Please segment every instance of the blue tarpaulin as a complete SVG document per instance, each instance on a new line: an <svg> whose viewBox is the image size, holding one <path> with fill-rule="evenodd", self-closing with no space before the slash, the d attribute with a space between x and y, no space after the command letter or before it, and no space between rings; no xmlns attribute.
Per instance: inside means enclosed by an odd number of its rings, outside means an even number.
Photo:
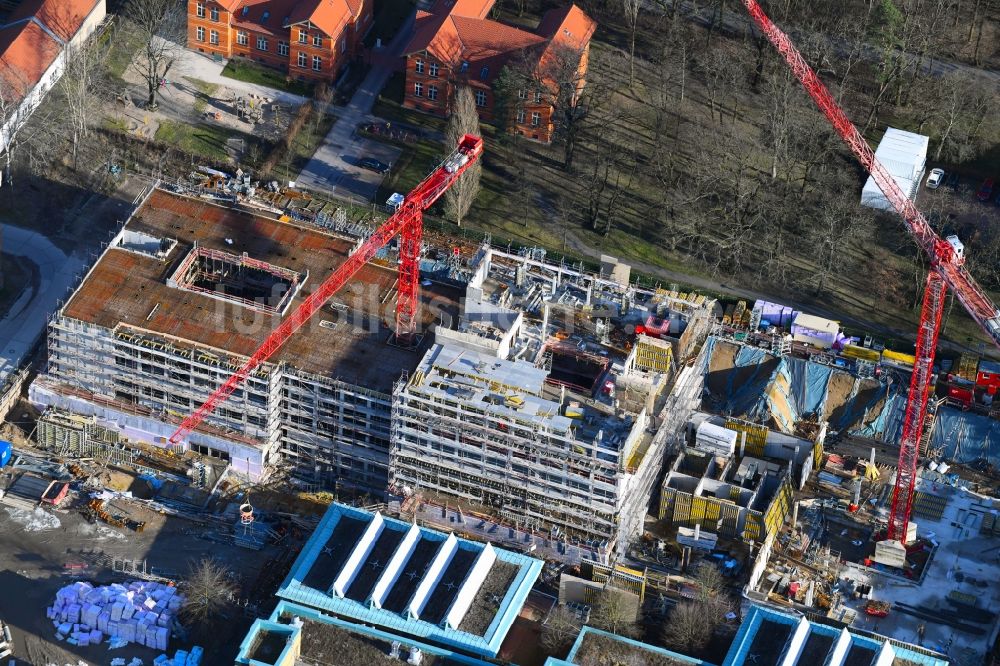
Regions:
<svg viewBox="0 0 1000 666"><path fill-rule="evenodd" d="M735 368L729 372L719 411L766 423L773 420L782 431L791 432L795 422L806 416L827 414L832 431L846 430L852 434L892 443L899 442L905 410L908 376L899 376L890 382L884 377L874 391L871 386L860 392L857 379L850 397L842 405L827 407L829 383L834 372L846 371L794 357L783 357L775 367L773 356L762 349L741 345L735 356ZM941 452L946 461L969 463L984 459L1000 467L1000 421L949 407L940 407L932 435L931 448ZM708 372L709 361L718 340L708 337L703 372Z"/></svg>

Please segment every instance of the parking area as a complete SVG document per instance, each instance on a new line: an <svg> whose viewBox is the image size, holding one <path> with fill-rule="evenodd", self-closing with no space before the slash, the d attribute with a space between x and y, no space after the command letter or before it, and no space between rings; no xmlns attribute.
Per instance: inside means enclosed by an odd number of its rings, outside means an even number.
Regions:
<svg viewBox="0 0 1000 666"><path fill-rule="evenodd" d="M352 131L348 134L340 132L334 137L328 136L299 176L296 185L339 197L372 202L385 174L362 166L362 160L373 159L391 168L396 162L401 152L398 147L362 137Z"/></svg>

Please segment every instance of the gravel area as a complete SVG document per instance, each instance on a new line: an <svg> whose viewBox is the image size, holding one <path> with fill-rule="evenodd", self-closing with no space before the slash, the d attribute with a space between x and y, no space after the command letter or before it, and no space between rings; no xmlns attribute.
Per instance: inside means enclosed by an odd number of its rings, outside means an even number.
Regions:
<svg viewBox="0 0 1000 666"><path fill-rule="evenodd" d="M518 566L497 560L494 564L476 595L465 617L461 623L459 629L470 634L481 636L485 633L495 616L499 606L518 573Z"/></svg>

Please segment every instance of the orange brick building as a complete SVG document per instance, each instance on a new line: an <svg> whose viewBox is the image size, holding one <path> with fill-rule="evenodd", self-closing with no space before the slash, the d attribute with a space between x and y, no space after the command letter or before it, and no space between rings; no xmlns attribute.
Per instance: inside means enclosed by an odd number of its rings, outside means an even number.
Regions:
<svg viewBox="0 0 1000 666"><path fill-rule="evenodd" d="M206 53L217 54L225 58L244 57L284 71L293 79L334 82L348 62L356 56L363 36L372 24L373 0L187 0L188 29L188 48Z"/></svg>
<svg viewBox="0 0 1000 666"><path fill-rule="evenodd" d="M504 66L513 61L534 70L535 83L517 91L511 110L513 130L526 137L543 142L550 142L554 131L553 116L557 82L550 80L552 70L545 65L570 56L577 70L569 77L578 94L584 85L588 62L590 40L597 24L575 5L551 10L544 15L537 28L532 32L486 18L495 0L438 0L430 12L418 11L413 36L404 51L406 58L404 106L447 117L457 85L467 85L472 88L481 120L494 121L497 79Z"/></svg>

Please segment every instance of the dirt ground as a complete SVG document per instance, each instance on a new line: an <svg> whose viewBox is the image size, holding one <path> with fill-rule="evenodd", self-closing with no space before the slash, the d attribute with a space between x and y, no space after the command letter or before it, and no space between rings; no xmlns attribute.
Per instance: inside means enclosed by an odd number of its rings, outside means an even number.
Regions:
<svg viewBox="0 0 1000 666"><path fill-rule="evenodd" d="M850 373L834 371L831 376L828 384L827 395L823 418L826 420L830 420L834 411L842 408L849 398L853 389L855 378Z"/></svg>
<svg viewBox="0 0 1000 666"><path fill-rule="evenodd" d="M707 381L710 392L714 397L721 398L725 396L729 372L734 367L738 346L727 342L717 341L710 360L709 371Z"/></svg>
<svg viewBox="0 0 1000 666"><path fill-rule="evenodd" d="M46 511L44 523L47 528L31 531L25 528L24 514L9 505L0 504L0 618L9 624L14 637L15 655L18 665L36 666L71 663L104 664L117 657L139 657L148 665L158 655L156 651L138 645L110 651L106 645L79 647L57 642L52 624L46 617L45 608L53 602L57 590L77 579L102 584L128 579L112 571L112 558L146 559L147 566L159 572L183 574L193 562L208 557L220 559L240 581L256 581L262 567L274 554L274 546L257 552L204 539L207 530L181 518L153 514L147 510L130 507L129 514L143 513L148 525L142 533L120 530L101 523L91 525L75 510ZM199 643L206 649L204 664L230 664L252 619L233 611L226 624L215 633L216 640ZM168 650L187 649L196 643L172 638Z"/></svg>
<svg viewBox="0 0 1000 666"><path fill-rule="evenodd" d="M124 79L129 85L128 95L105 106L104 113L137 138L153 139L162 122L169 120L191 125L201 123L274 141L283 135L298 107L288 103L275 104L272 99L243 93L234 88L209 83L187 76L165 82L158 96L158 107L154 112L144 108L146 92L145 83L132 66L125 70ZM240 98L249 106L261 109L260 122L251 122L249 116L238 113L237 105ZM227 154L236 160L242 155L237 142L231 146L227 145Z"/></svg>

